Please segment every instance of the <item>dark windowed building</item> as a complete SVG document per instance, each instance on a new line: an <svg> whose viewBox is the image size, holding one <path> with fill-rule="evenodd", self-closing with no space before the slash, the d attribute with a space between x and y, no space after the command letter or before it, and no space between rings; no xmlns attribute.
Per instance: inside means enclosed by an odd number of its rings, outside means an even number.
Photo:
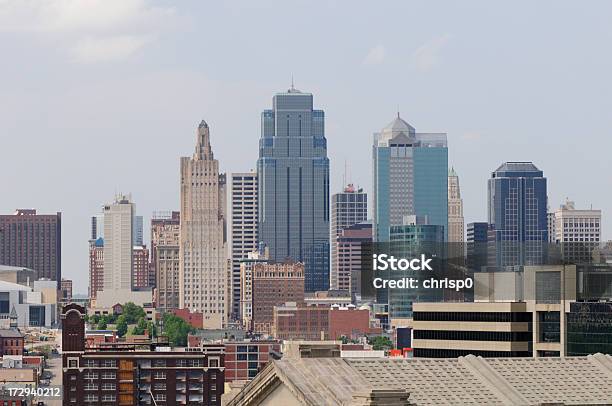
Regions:
<svg viewBox="0 0 612 406"><path fill-rule="evenodd" d="M40 215L33 209L19 209L12 215L0 215L0 264L12 266L25 267L35 270L38 278L46 278L57 281L58 289L61 289L61 213L50 215Z"/></svg>
<svg viewBox="0 0 612 406"><path fill-rule="evenodd" d="M258 174L258 217L260 241L265 243L269 249L271 262L281 262L288 258L305 264L305 291L327 290L329 286L330 217L329 196L329 160L327 156L327 144L324 131L324 111L313 109L313 94L303 93L292 87L287 92L276 94L273 98L273 109L262 112L262 131L259 145Z"/></svg>

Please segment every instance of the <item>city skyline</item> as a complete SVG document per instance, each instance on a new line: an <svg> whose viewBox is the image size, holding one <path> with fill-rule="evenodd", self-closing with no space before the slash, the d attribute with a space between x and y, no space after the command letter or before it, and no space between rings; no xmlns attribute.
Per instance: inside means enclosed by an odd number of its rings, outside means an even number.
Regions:
<svg viewBox="0 0 612 406"><path fill-rule="evenodd" d="M18 208L34 207L41 213L62 212L62 275L75 281L75 293L87 292L87 238L90 216L115 191L132 192L147 227L153 210L178 210L177 158L192 148L192 128L204 117L215 129L215 150L223 172L245 172L254 168L260 127L260 111L268 106L270 94L288 88L292 73L297 87L317 95L317 105L327 112L328 155L331 162L330 193L341 191L344 162L348 163L351 181L371 193L371 135L394 116L398 107L404 118L415 127L448 133L449 163L461 176L465 223L486 220L486 183L492 169L504 161L532 161L547 174L550 208L556 208L570 197L579 207L603 210L603 240L611 239L610 193L600 185L606 171L610 129L607 73L612 59L603 51L612 32L605 19L608 4L588 8L562 3L555 7L522 3L492 6L480 1L467 5L447 4L449 13L442 16L434 5L356 6L345 34L329 36L336 21L346 13L345 8L330 1L316 9L305 6L258 7L254 5L200 5L190 1L175 7L163 2L143 2L128 10L109 10L110 20L78 9L71 23L51 15L37 15L47 23L44 35L21 25L23 14L2 13L4 33L0 48L14 61L0 68L5 91L0 100L7 108L0 112L2 148L12 152L0 164L0 177L8 193L0 203L0 213L9 214ZM231 21L234 36L222 45L212 41L199 41L223 30L220 21ZM287 32L279 42L266 43L267 58L259 58L263 41L279 30ZM424 16L398 35L397 30L410 14ZM186 19L187 24L151 24L162 14L174 22ZM584 154L574 153L583 142L599 146ZM320 18L320 30L307 29L306 21ZM198 15L218 15L207 24L197 24ZM120 26L126 28L125 36L116 38L108 33ZM390 21L385 27L371 25L372 18ZM304 17L290 23L283 18L290 13ZM261 60L261 66L247 66L241 60ZM541 30L543 17L549 20L546 32ZM428 17L436 17L439 24L427 24ZM237 12L243 7L250 7L250 13ZM99 31L86 27L91 20ZM123 23L137 21L128 29Z"/></svg>

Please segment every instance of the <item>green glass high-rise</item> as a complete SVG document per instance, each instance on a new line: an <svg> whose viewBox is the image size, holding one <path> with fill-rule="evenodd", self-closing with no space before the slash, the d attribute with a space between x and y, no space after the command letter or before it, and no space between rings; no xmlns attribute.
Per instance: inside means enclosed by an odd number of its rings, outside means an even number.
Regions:
<svg viewBox="0 0 612 406"><path fill-rule="evenodd" d="M448 154L446 133L417 133L414 128L401 118L398 113L398 117L379 133L374 134L373 153L373 200L374 239L378 242L386 242L390 240L390 227L402 225L406 216L417 216L425 218L425 224L441 226L444 228L444 241L448 239Z"/></svg>

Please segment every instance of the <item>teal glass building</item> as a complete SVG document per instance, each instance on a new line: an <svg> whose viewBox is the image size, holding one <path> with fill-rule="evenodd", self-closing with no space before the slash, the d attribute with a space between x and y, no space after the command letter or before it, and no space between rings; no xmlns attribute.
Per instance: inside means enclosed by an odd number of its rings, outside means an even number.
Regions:
<svg viewBox="0 0 612 406"><path fill-rule="evenodd" d="M386 242L390 240L390 230L392 226L403 225L405 216L415 216L424 217L427 225L443 226L444 240L448 240L448 151L446 133L417 133L414 128L401 118L399 116L379 133L374 134L373 151L373 207L374 239L378 242Z"/></svg>
<svg viewBox="0 0 612 406"><path fill-rule="evenodd" d="M310 292L329 289L330 213L329 176L329 162L324 127L324 111L313 109L313 96L309 93L303 93L293 87L286 92L276 94L273 98L273 109L262 112L262 125L257 166L258 176L258 217L259 239L269 247L270 260L280 262L289 259L305 263L305 290Z"/></svg>

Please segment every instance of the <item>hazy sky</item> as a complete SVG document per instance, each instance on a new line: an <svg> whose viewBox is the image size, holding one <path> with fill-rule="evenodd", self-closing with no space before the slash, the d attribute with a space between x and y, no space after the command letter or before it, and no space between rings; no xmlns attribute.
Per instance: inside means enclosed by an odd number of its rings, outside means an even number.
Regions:
<svg viewBox="0 0 612 406"><path fill-rule="evenodd" d="M296 88L314 93L316 107L325 110L333 193L340 189L346 160L352 181L371 190L371 136L393 119L397 111L420 132L448 132L449 162L459 172L466 222L486 220L486 180L503 160L533 160L548 178L549 206L556 207L568 196L580 206L604 209L604 237L612 238L610 159L612 123L612 2L450 1L390 2L320 1L236 2L112 0L0 0L0 213L10 213L17 207L33 207L44 213L63 212L63 276L74 279L76 292L87 292L89 219L118 192L132 193L138 212L148 220L153 211L179 208L179 157L192 154L197 124L204 118L210 125L212 146L224 172L254 169L260 132L260 111L270 107L273 93L287 89L294 75Z"/></svg>

